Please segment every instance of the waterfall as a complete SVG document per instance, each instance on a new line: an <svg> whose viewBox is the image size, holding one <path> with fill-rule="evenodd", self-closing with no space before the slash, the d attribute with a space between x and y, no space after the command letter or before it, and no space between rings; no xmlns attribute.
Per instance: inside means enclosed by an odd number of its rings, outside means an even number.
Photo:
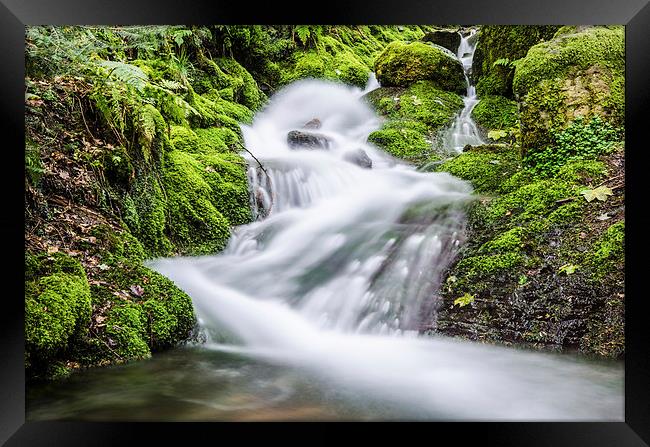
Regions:
<svg viewBox="0 0 650 447"><path fill-rule="evenodd" d="M472 28L469 33L464 35L459 31L461 38L460 44L457 52L457 56L463 67L467 86L466 94L463 100L464 106L452 125L446 130L442 139L444 143L444 147L459 154L467 144L474 146L484 144L476 125L471 116L472 111L479 101L477 97L475 87L472 83L471 72L474 54L478 40L475 38L476 30Z"/></svg>
<svg viewBox="0 0 650 447"><path fill-rule="evenodd" d="M188 258L160 259L149 265L168 277L192 297L199 320L209 337L207 349L224 350L301 371L360 402L379 401L400 409L388 411L388 417L465 419L622 420L622 406L619 391L610 389L619 373L561 357L417 335L420 323L435 318L435 295L442 273L463 242L463 205L471 197L470 185L445 173L419 172L366 142L368 134L381 126L379 118L360 98L363 90L325 81L305 80L294 83L276 94L249 126L241 126L246 146L258 159L248 158L251 199L256 217L254 222L236 228L227 248L219 255ZM288 141L289 132L309 133L321 148L292 148ZM473 88L468 82L467 106L457 121L460 130L469 128ZM473 50L464 36L459 52L472 49L460 58L468 68ZM457 143L468 141L459 130Z"/></svg>

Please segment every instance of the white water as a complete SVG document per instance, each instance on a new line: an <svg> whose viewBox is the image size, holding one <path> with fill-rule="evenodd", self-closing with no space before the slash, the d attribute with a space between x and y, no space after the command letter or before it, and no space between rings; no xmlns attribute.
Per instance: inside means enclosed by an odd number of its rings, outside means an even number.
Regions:
<svg viewBox="0 0 650 447"><path fill-rule="evenodd" d="M472 29L469 34L463 36L461 33L461 41L456 55L463 65L467 87L466 95L463 99L464 107L452 126L446 130L443 139L447 148L453 149L456 153L460 153L467 144L474 146L484 144L476 125L471 116L472 111L479 101L477 97L475 87L471 82L470 76L474 53L476 48L477 41L474 37L476 30Z"/></svg>
<svg viewBox="0 0 650 447"><path fill-rule="evenodd" d="M211 337L208 346L303 371L358 400L374 400L398 408L391 418L477 420L623 420L622 371L618 366L583 363L574 358L445 339L416 336L420 323L435 321L435 295L441 274L462 241L464 220L461 207L472 191L468 184L443 173L421 173L365 143L368 134L380 126L375 113L358 98L365 92L325 81L298 81L277 94L250 126L242 126L246 146L263 164L264 170L251 158L249 174L257 222L237 228L226 250L217 256L157 260L151 266L173 280L192 297L202 325ZM323 123L317 131L331 139L330 150L290 150L285 136L315 117ZM373 169L364 169L343 159L346 151L363 149L373 161Z"/></svg>

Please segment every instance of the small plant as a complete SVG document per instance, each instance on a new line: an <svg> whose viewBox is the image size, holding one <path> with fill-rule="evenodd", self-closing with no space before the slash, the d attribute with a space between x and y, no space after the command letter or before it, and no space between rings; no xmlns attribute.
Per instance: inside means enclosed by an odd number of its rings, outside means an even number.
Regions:
<svg viewBox="0 0 650 447"><path fill-rule="evenodd" d="M468 293L465 293L463 296L456 299L453 304L454 306L458 305L459 307L463 307L470 304L474 302L475 296Z"/></svg>
<svg viewBox="0 0 650 447"><path fill-rule="evenodd" d="M543 149L526 154L524 161L535 173L546 176L554 176L560 168L569 161L594 159L598 156L611 151L620 137L617 129L597 116L587 122L584 118L579 117L564 130L552 133L554 144Z"/></svg>

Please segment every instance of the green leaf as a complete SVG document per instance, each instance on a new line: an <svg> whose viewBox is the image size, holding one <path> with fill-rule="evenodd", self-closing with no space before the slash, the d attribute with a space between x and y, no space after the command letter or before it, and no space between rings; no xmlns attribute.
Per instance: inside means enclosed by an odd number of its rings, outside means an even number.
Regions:
<svg viewBox="0 0 650 447"><path fill-rule="evenodd" d="M581 191L581 193L589 203L595 199L597 199L600 201L604 201L608 198L606 197L614 194L610 188L603 186L594 189Z"/></svg>
<svg viewBox="0 0 650 447"><path fill-rule="evenodd" d="M492 130L488 132L488 138L489 138L496 141L505 137L508 135L508 132L504 130Z"/></svg>
<svg viewBox="0 0 650 447"><path fill-rule="evenodd" d="M574 273L578 268L579 266L571 264L566 264L562 266L561 266L559 270L560 273L565 273L566 275L570 275Z"/></svg>
<svg viewBox="0 0 650 447"><path fill-rule="evenodd" d="M453 305L458 305L459 307L463 307L473 302L474 302L475 296L468 293L465 293L462 297L458 298L454 301Z"/></svg>

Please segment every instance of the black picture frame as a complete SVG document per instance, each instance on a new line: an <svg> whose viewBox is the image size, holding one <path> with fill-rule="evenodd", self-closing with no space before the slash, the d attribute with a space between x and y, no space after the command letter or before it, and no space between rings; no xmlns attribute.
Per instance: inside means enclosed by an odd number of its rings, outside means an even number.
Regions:
<svg viewBox="0 0 650 447"><path fill-rule="evenodd" d="M37 445L132 445L140 436L150 444L173 435L194 436L205 441L224 442L226 434L236 436L239 442L251 436L253 425L212 423L153 424L135 423L25 422L25 402L23 313L22 238L24 230L24 181L21 169L24 146L24 42L26 25L113 24L231 24L252 23L267 24L310 23L333 24L626 24L626 198L628 203L626 222L626 343L625 366L625 423L569 423L507 422L412 424L366 424L358 429L378 439L389 440L389 430L397 442L410 439L416 430L428 443L447 438L455 444L462 444L471 439L484 445L517 446L640 446L650 444L650 339L647 328L647 287L644 281L648 226L646 207L643 154L648 151L646 133L650 92L650 42L650 6L647 0L500 0L487 2L479 0L441 1L401 0L303 2L299 4L269 2L253 6L250 2L192 0L180 3L169 0L116 0L108 3L97 0L0 0L0 54L2 58L0 97L1 122L5 126L1 141L5 163L0 163L1 198L0 227L4 250L3 292L0 296L0 360L0 441L12 446ZM319 424L254 424L255 431L284 442L280 430L291 430L291 438L305 442L319 441L334 442L341 439L336 426Z"/></svg>

